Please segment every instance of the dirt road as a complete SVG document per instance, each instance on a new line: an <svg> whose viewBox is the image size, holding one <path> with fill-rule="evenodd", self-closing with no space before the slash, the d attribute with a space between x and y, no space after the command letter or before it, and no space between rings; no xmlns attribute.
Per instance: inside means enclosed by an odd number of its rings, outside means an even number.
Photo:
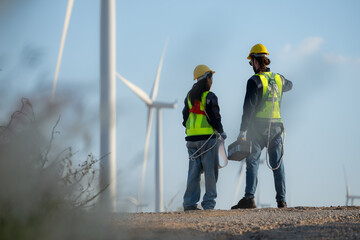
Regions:
<svg viewBox="0 0 360 240"><path fill-rule="evenodd" d="M295 208L279 209L273 208L241 210L216 210L179 212L157 213L138 213L117 215L115 218L116 225L128 239L360 239L360 207L293 207Z"/></svg>

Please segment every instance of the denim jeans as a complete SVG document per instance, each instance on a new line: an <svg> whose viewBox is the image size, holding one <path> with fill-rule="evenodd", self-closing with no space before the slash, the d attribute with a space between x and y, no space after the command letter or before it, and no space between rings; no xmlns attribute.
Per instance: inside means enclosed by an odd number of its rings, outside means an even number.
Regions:
<svg viewBox="0 0 360 240"><path fill-rule="evenodd" d="M253 139L252 144L252 152L246 160L246 178L245 197L254 198L255 193L258 181L258 171L260 159L261 152L263 148L259 142ZM282 162L279 168L273 171L274 181L275 182L276 198L277 201L286 201L285 196L286 193L285 180L284 163ZM277 167L282 156L282 150L283 146L281 138L279 138L272 140L278 144L270 144L272 145L269 149L269 162L272 169Z"/></svg>
<svg viewBox="0 0 360 240"><path fill-rule="evenodd" d="M205 146L195 155L201 154L202 153L216 144L212 149L198 157L194 159L189 159L189 166L187 182L187 187L183 198L184 200L183 204L184 210L196 208L197 204L200 199L200 179L201 173L204 173L205 181L205 192L201 206L205 209L212 209L215 207L217 194L216 188L216 184L218 177L218 165L219 161L218 150L218 145L215 138L209 140ZM188 149L189 156L195 152L207 141L203 140L204 141L195 141L193 142L189 141L186 145Z"/></svg>

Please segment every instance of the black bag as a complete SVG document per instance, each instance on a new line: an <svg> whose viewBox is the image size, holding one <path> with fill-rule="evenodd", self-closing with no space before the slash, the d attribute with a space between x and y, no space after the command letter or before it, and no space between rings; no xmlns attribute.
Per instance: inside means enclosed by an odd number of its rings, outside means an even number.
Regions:
<svg viewBox="0 0 360 240"><path fill-rule="evenodd" d="M229 145L228 148L228 158L229 160L240 161L244 159L250 155L251 153L252 147L252 143L249 141L240 140L236 140L236 141Z"/></svg>

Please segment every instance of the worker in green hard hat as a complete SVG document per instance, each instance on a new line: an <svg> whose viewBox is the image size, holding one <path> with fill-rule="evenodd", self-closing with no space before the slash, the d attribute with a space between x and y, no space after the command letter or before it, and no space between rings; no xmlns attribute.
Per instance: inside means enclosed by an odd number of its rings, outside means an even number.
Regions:
<svg viewBox="0 0 360 240"><path fill-rule="evenodd" d="M277 206L281 208L287 207L286 200L285 172L284 169L283 155L284 151L283 146L284 127L280 112L280 107L283 95L283 93L292 89L292 82L288 80L283 76L277 73L271 72L268 66L271 61L267 56L269 52L263 44L257 44L252 47L247 58L255 73L247 82L247 88L243 108L243 112L238 141L244 140L252 142L252 149L251 153L246 159L246 184L244 197L235 205L230 209L247 208L256 208L254 197L257 185L258 178L257 178L261 152L265 147L267 148L266 158L268 165L273 171L275 185ZM268 161L267 156L270 156Z"/></svg>

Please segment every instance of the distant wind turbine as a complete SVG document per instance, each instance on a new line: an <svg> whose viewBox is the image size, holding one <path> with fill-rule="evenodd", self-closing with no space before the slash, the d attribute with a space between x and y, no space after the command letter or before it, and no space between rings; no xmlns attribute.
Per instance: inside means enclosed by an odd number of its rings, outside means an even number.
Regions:
<svg viewBox="0 0 360 240"><path fill-rule="evenodd" d="M360 195L350 195L350 189L347 179L346 170L345 172L345 168L343 165L344 177L345 175L346 191L346 205L347 207L350 200L351 202L351 206L353 205L354 201L354 200L359 199L360 201Z"/></svg>
<svg viewBox="0 0 360 240"><path fill-rule="evenodd" d="M117 72L117 77L135 93L141 100L145 102L148 108L148 117L146 133L145 142L144 153L144 157L142 170L142 174L138 198L141 204L143 201L143 195L145 179L147 165L148 155L148 151L150 138L152 119L153 110L155 107L157 111L156 136L156 164L155 168L156 184L156 203L155 212L161 212L164 210L163 193L163 170L162 147L162 133L161 122L162 124L161 109L164 108L176 108L176 101L172 103L161 102L155 101L158 93L159 81L165 53L168 41L166 41L161 57L157 71L151 95L151 98L141 89L137 86L126 79L121 75Z"/></svg>
<svg viewBox="0 0 360 240"><path fill-rule="evenodd" d="M135 205L137 213L142 207L146 207L148 205L140 203L136 198L129 196L128 198L127 196L127 201L128 201L134 205Z"/></svg>

